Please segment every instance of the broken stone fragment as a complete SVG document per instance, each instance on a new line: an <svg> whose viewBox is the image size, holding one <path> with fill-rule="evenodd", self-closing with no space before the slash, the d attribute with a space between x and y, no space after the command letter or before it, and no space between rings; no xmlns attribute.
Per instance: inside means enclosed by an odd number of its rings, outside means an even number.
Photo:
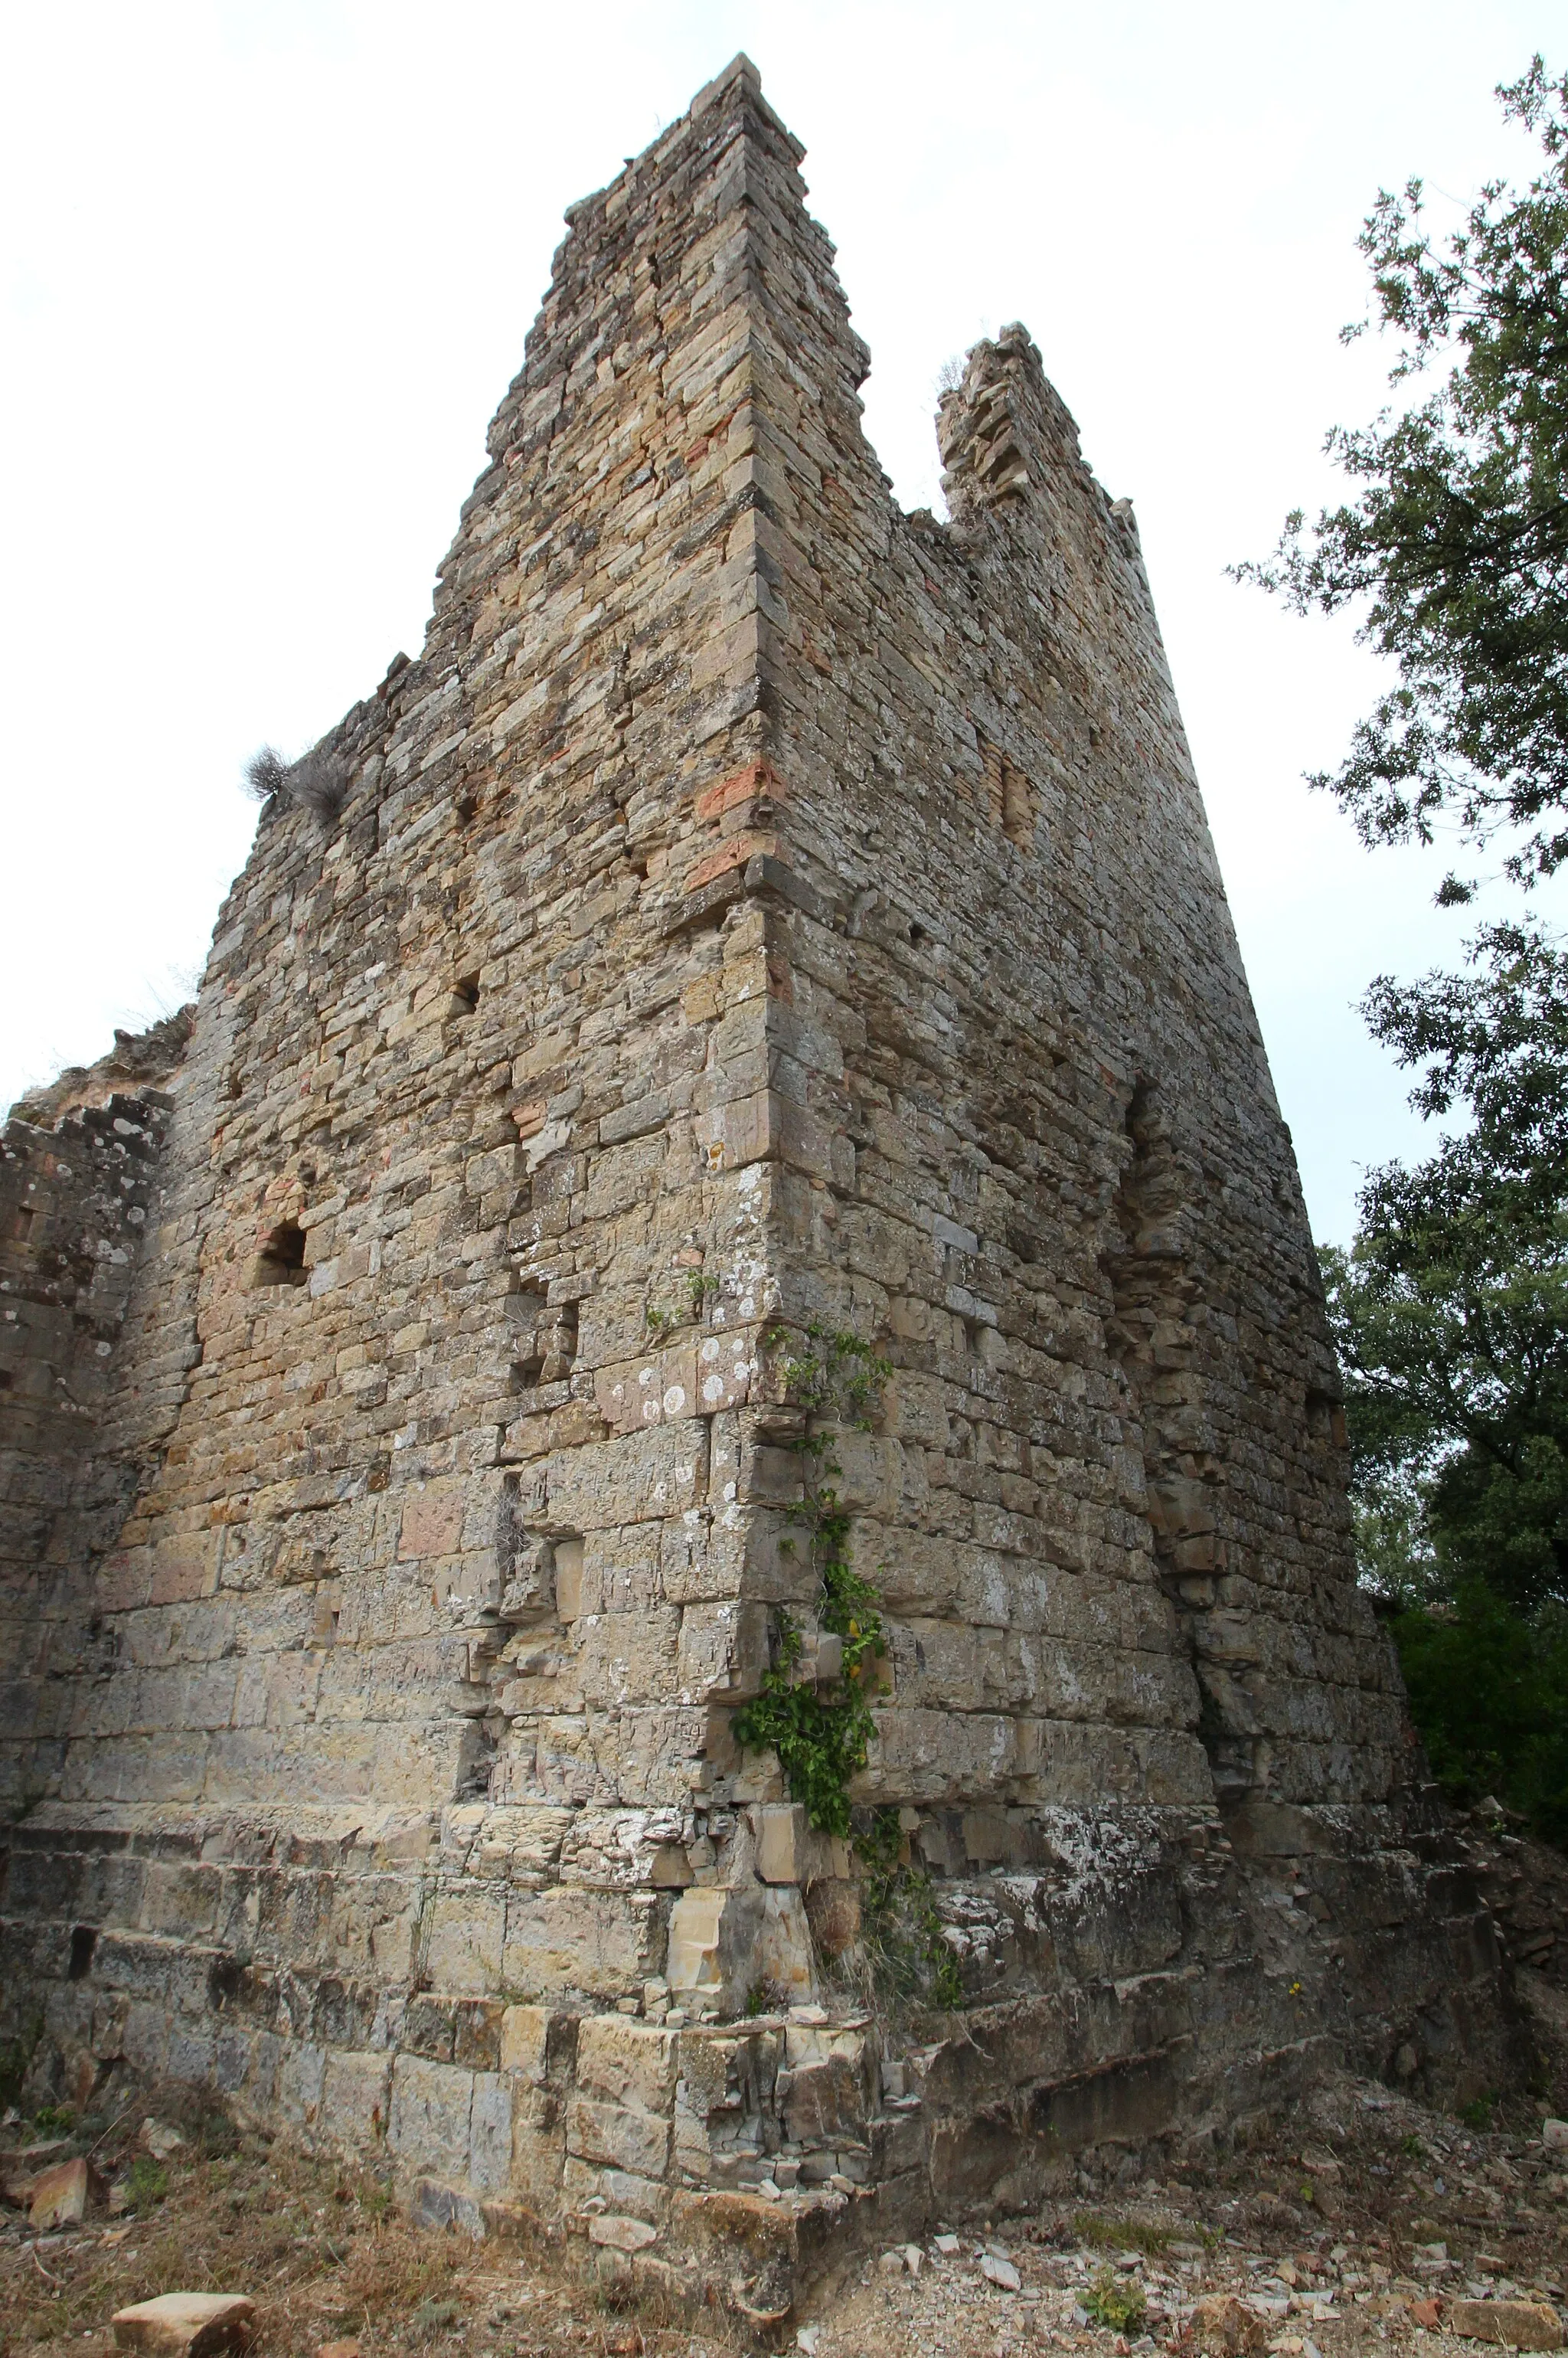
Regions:
<svg viewBox="0 0 1568 2358"><path fill-rule="evenodd" d="M0 2156L0 2199L24 2209L29 2206L39 2174L53 2162L63 2158L64 2139L56 2138L47 2142L12 2150Z"/></svg>
<svg viewBox="0 0 1568 2358"><path fill-rule="evenodd" d="M486 2231L482 2212L474 2197L424 2178L416 2182L410 2201L410 2216L415 2226L439 2230L451 2229L469 2234L475 2242L483 2240Z"/></svg>
<svg viewBox="0 0 1568 2358"><path fill-rule="evenodd" d="M1549 2302L1520 2299L1464 2299L1449 2303L1444 2321L1448 2331L1459 2336L1529 2351L1556 2350L1563 2343L1563 2327L1557 2310Z"/></svg>
<svg viewBox="0 0 1568 2358"><path fill-rule="evenodd" d="M30 2191L29 2223L36 2232L48 2233L83 2222L90 2204L103 2200L103 2184L87 2159L80 2158L57 2164L35 2180Z"/></svg>
<svg viewBox="0 0 1568 2358"><path fill-rule="evenodd" d="M1208 2358L1261 2358L1267 2344L1267 2331L1264 2321L1233 2295L1218 2294L1203 2297L1195 2305L1191 2324L1196 2348Z"/></svg>
<svg viewBox="0 0 1568 2358"><path fill-rule="evenodd" d="M988 2251L980 2258L980 2272L989 2283L1005 2291L1014 2294L1021 2289L1021 2278L1018 2269L1011 2263Z"/></svg>
<svg viewBox="0 0 1568 2358"><path fill-rule="evenodd" d="M216 2353L244 2348L254 2329L254 2302L246 2296L175 2291L129 2307L114 2314L112 2324L117 2345L124 2348L165 2354L165 2358L216 2358Z"/></svg>
<svg viewBox="0 0 1568 2358"><path fill-rule="evenodd" d="M593 2244L628 2253L643 2250L657 2239L657 2230L647 2222L627 2215L606 2213L590 2217L589 2223L589 2239Z"/></svg>

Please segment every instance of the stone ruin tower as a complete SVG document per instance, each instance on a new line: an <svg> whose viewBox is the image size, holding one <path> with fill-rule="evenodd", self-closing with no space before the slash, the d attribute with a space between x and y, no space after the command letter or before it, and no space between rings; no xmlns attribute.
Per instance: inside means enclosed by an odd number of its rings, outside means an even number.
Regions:
<svg viewBox="0 0 1568 2358"><path fill-rule="evenodd" d="M1129 505L1101 491L1024 330L978 345L938 419L951 523L900 512L860 427L867 366L787 133L741 57L611 187L571 208L550 287L445 564L422 657L395 663L275 798L221 918L194 1016L17 1109L3 1163L7 2051L12 2078L83 2104L132 2072L207 2083L243 2114L314 2142L381 2154L426 2216L479 2225L516 2204L587 2234L609 2267L712 2284L768 2314L821 2255L979 2199L1023 2201L1073 2155L1101 2163L1287 2103L1328 2066L1497 2075L1498 1952L1428 1793L1390 1654L1352 1578L1339 1396L1304 1212L1178 715ZM799 1522L804 1414L781 1370L812 1327L862 1338L892 1363L870 1423L834 1441L854 1559L887 1625L851 1842L814 1829L773 1757L735 1739L792 1616L818 1697L817 1575ZM892 1997L874 1974L863 1875L878 1842L916 1970Z"/></svg>

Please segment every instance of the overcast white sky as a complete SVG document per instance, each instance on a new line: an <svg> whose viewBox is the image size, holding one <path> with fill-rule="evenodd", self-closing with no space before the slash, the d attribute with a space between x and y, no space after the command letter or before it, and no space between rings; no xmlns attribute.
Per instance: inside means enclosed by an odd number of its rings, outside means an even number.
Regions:
<svg viewBox="0 0 1568 2358"><path fill-rule="evenodd" d="M186 997L255 818L238 780L263 739L299 752L422 639L434 571L481 460L484 426L516 367L569 200L609 179L741 47L808 152L805 171L872 360L866 424L905 505L939 504L932 412L942 362L1014 317L1028 323L1112 495L1131 495L1277 1081L1320 1237L1347 1237L1358 1169L1418 1143L1402 1078L1366 1040L1352 1004L1373 974L1453 958L1467 920L1430 905L1447 856L1368 855L1301 773L1336 762L1377 680L1346 628L1291 620L1223 576L1227 562L1267 549L1287 508L1330 493L1322 434L1379 406L1384 355L1336 339L1365 303L1356 231L1377 189L1422 172L1443 222L1487 175L1532 169L1530 146L1501 125L1492 90L1541 48L1559 70L1568 55L1562 8L1529 0L1316 0L1305 8L1115 0L958 8L925 0L677 0L569 9L522 0L53 0L0 14L0 543L5 551L0 617L0 1102Z"/></svg>

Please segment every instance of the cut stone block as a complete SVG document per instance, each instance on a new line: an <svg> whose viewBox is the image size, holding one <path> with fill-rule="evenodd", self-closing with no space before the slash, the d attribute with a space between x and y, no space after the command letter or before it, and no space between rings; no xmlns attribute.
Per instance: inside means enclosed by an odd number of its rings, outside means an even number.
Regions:
<svg viewBox="0 0 1568 2358"><path fill-rule="evenodd" d="M810 1926L798 1887L754 1884L735 1888L697 1887L685 1891L672 1910L665 1976L672 1996L701 2003L706 1998L728 2012L741 2009L757 1987L770 1985L785 2004L813 1996L816 1983Z"/></svg>
<svg viewBox="0 0 1568 2358"><path fill-rule="evenodd" d="M752 1812L756 1832L756 1872L767 1883L804 1886L823 1879L847 1878L850 1873L849 1845L840 1839L813 1831L806 1809L798 1803L771 1804L758 1804Z"/></svg>
<svg viewBox="0 0 1568 2358"><path fill-rule="evenodd" d="M1563 2345L1563 2334L1560 2314L1551 2303L1511 2299L1463 2299L1447 2303L1444 2322L1449 2331L1458 2336L1532 2352L1556 2350Z"/></svg>
<svg viewBox="0 0 1568 2358"><path fill-rule="evenodd" d="M718 1996L723 1984L719 1960L720 1926L729 1894L719 1888L687 1889L676 1903L671 1914L665 1976L671 1994L678 1996Z"/></svg>
<svg viewBox="0 0 1568 2358"><path fill-rule="evenodd" d="M54 2165L37 2178L31 2186L28 2211L29 2223L37 2232L45 2233L83 2222L91 2203L103 2199L103 2184L86 2158L78 2158Z"/></svg>
<svg viewBox="0 0 1568 2358"><path fill-rule="evenodd" d="M113 2329L117 2345L157 2354L157 2358L216 2358L216 2353L244 2348L254 2333L255 2310L253 2299L240 2295L173 2292L128 2307L114 2315Z"/></svg>
<svg viewBox="0 0 1568 2358"><path fill-rule="evenodd" d="M633 2217L604 2213L591 2216L589 2223L589 2237L591 2244L628 2253L644 2249L657 2239L657 2230L647 2222Z"/></svg>

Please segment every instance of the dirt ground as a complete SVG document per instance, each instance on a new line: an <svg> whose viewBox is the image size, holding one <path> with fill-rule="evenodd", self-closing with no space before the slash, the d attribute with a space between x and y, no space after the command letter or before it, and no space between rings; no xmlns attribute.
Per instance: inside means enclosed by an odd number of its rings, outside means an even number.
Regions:
<svg viewBox="0 0 1568 2358"><path fill-rule="evenodd" d="M1170 2170L1156 2158L1105 2153L1087 2158L1069 2194L1023 2217L955 2219L900 2252L874 2253L835 2288L806 2299L773 2342L823 2357L1022 2358L1032 2349L1065 2348L1112 2358L1128 2352L1193 2351L1192 2310L1201 2295L1234 2290L1259 2320L1258 2340L1280 2358L1347 2358L1376 2344L1413 2344L1410 2358L1442 2358L1475 2347L1443 2329L1444 2306L1456 2297L1535 2297L1567 2311L1568 2154L1542 2144L1542 2106L1464 2119L1437 2115L1377 2083L1340 2082L1314 2095L1288 2136ZM311 2358L322 2343L352 2336L364 2354L418 2350L436 2357L738 2358L750 2345L742 2327L713 2311L693 2320L612 2307L592 2289L577 2238L470 2241L411 2228L373 2174L334 2169L235 2130L219 2115L184 2119L181 2144L155 2158L140 2106L101 2138L94 2161L119 2212L56 2234L35 2234L14 2207L0 2215L0 2353L9 2358L70 2342L84 2358L108 2358L114 2309L168 2289L245 2291L259 2307L258 2358ZM10 2119L0 2144L46 2143L62 2125Z"/></svg>

